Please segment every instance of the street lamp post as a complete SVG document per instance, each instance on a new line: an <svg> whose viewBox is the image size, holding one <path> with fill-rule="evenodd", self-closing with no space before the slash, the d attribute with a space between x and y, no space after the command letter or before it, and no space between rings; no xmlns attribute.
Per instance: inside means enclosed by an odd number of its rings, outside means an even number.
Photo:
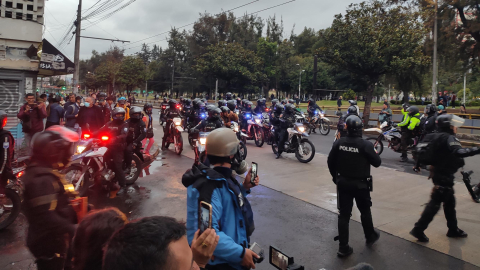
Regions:
<svg viewBox="0 0 480 270"><path fill-rule="evenodd" d="M305 70L300 70L299 75L299 92L298 97L300 100L301 90L301 78L302 72L305 72ZM296 65L300 67L300 64L296 64Z"/></svg>

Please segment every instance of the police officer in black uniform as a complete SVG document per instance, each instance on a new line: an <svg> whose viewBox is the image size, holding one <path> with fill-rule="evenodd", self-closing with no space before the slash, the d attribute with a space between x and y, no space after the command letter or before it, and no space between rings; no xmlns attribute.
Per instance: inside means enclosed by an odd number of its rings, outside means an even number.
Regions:
<svg viewBox="0 0 480 270"><path fill-rule="evenodd" d="M284 105L283 105L279 103L275 105L275 106L272 110L271 114L270 115L270 122L274 128L274 134L273 143L278 145L279 136L281 129L281 123L280 118L284 110Z"/></svg>
<svg viewBox="0 0 480 270"><path fill-rule="evenodd" d="M144 121L142 121L142 109L135 106L131 108L129 113L130 117L126 122L128 127L128 132L126 140L127 144L125 150L125 164L127 165L126 172L127 175L130 174L131 166L127 166L132 163L133 158L133 154L136 153L139 158L143 161L143 155L141 151L142 143L146 136L146 125Z"/></svg>
<svg viewBox="0 0 480 270"><path fill-rule="evenodd" d="M235 112L236 108L237 110L236 101L234 100L229 100L228 102L227 100L227 105L226 105L231 111L232 112L236 113Z"/></svg>
<svg viewBox="0 0 480 270"><path fill-rule="evenodd" d="M372 204L370 194L372 187L372 181L370 173L370 166L378 167L382 164L379 156L375 151L372 143L366 140L362 139L362 131L363 125L362 120L357 116L353 115L346 118L347 136L341 138L334 143L328 157L328 168L333 178L333 182L337 185L337 207L339 208L338 229L339 234L338 239L340 243L338 256L343 257L347 256L353 253L353 248L349 246L349 222L351 215L354 198L361 215L361 221L366 239L366 244L371 245L379 239L379 232L374 229L371 212L371 208Z"/></svg>
<svg viewBox="0 0 480 270"><path fill-rule="evenodd" d="M254 113L258 115L260 115L265 111L266 105L266 101L263 99L258 99L257 102L257 104L254 110Z"/></svg>
<svg viewBox="0 0 480 270"><path fill-rule="evenodd" d="M211 109L208 113L209 117L205 120L202 120L199 124L190 130L191 133L197 133L201 131L208 132L212 131L218 128L224 127L224 124L221 118L221 109L217 108L213 108L215 109Z"/></svg>
<svg viewBox="0 0 480 270"><path fill-rule="evenodd" d="M75 225L77 221L77 216L73 207L69 204L70 198L76 197L72 192L73 186L64 180L64 176L58 172L69 164L73 151L73 143L79 140L79 134L64 127L54 126L45 131L35 134L32 140L32 153L31 161L22 177L22 181L24 185L24 198L22 207L29 224L26 243L30 251L36 259L37 269L42 270L57 270L70 269L71 258L68 249L75 232Z"/></svg>
<svg viewBox="0 0 480 270"><path fill-rule="evenodd" d="M276 159L280 158L280 157L284 150L285 146L285 142L287 141L288 137L288 133L287 129L292 126L295 121L295 106L292 104L288 103L284 106L284 110L283 113L280 118L280 128L278 134L279 138L278 145L278 149L276 157Z"/></svg>
<svg viewBox="0 0 480 270"><path fill-rule="evenodd" d="M323 112L323 110L318 105L313 98L311 98L308 100L308 104L307 111L310 119L315 116L315 111L318 109L322 114ZM316 133L316 128L313 128L312 132L315 133ZM314 126L316 126L316 123L313 123Z"/></svg>
<svg viewBox="0 0 480 270"><path fill-rule="evenodd" d="M171 125L173 121L173 118L177 117L181 118L182 116L180 111L177 107L178 102L174 99L170 99L168 103L170 107L166 110L165 114L166 124L164 127L164 136L162 140L162 149L166 149L166 144L169 138Z"/></svg>
<svg viewBox="0 0 480 270"><path fill-rule="evenodd" d="M471 148L462 148L460 142L455 136L458 127L462 126L465 120L457 116L449 114L445 114L437 117L436 121L437 133L432 134L435 145L434 150L434 157L442 157L436 158L430 169L433 175L432 179L434 186L431 195L430 201L425 208L420 218L410 233L411 235L415 237L421 242L428 242L429 238L424 233L431 221L439 210L442 203L447 221L448 232L446 236L456 238L464 238L468 236L464 231L458 228L455 207L455 200L453 187L454 183L454 175L458 169L465 165L464 158L480 154L480 148L475 147ZM418 161L415 169L420 172Z"/></svg>
<svg viewBox="0 0 480 270"><path fill-rule="evenodd" d="M353 105L347 109L347 110L346 114L342 114L339 118L339 120L337 124L337 130L339 131L340 135L340 137L344 137L347 136L346 123L346 119L350 116L352 115L359 116L357 106Z"/></svg>
<svg viewBox="0 0 480 270"><path fill-rule="evenodd" d="M168 99L165 97L164 96L162 103L160 105L161 110L160 113L160 121L162 122L166 122L166 120L165 116L168 105Z"/></svg>
<svg viewBox="0 0 480 270"><path fill-rule="evenodd" d="M425 109L424 113L425 115L423 119L421 119L421 123L420 125L422 129L423 133L423 135L429 134L435 132L436 128L436 124L435 124L437 116L437 107L433 104L428 104Z"/></svg>
<svg viewBox="0 0 480 270"><path fill-rule="evenodd" d="M253 103L249 101L246 101L243 106L242 110L239 116L239 120L240 128L245 131L247 130L248 125L247 121L253 117L253 113L252 109Z"/></svg>
<svg viewBox="0 0 480 270"><path fill-rule="evenodd" d="M227 92L225 97L226 99L226 101L232 100L232 93L231 92ZM220 105L219 107L221 107Z"/></svg>
<svg viewBox="0 0 480 270"><path fill-rule="evenodd" d="M0 109L0 142L1 146L0 151L0 194L4 194L6 185L9 179L15 179L15 175L13 174L12 167L12 161L14 157L14 147L15 141L10 131L4 129L7 123L8 116L6 112Z"/></svg>
<svg viewBox="0 0 480 270"><path fill-rule="evenodd" d="M274 99L271 101L272 105L270 107L270 112L273 112L275 110L275 106L278 104L280 104L278 99Z"/></svg>
<svg viewBox="0 0 480 270"><path fill-rule="evenodd" d="M106 124L98 131L93 134L93 137L101 136L106 133L110 134L110 139L107 143L106 147L108 149L104 156L105 160L109 161L112 160L111 167L115 174L115 178L118 182L120 189L116 195L123 195L126 191L126 184L125 173L122 167L123 167L124 155L126 147L126 139L128 132L128 125L125 121L125 117L126 113L124 109L120 107L116 107L112 112L112 120Z"/></svg>

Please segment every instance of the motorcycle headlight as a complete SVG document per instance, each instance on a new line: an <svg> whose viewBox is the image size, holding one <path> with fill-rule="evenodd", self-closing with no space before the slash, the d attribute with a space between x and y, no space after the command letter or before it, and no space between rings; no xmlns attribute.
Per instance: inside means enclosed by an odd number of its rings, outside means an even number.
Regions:
<svg viewBox="0 0 480 270"><path fill-rule="evenodd" d="M182 122L183 121L179 118L175 118L173 121L175 125L176 126L180 126Z"/></svg>
<svg viewBox="0 0 480 270"><path fill-rule="evenodd" d="M235 132L238 132L239 131L239 127L237 126L235 126L234 129Z"/></svg>
<svg viewBox="0 0 480 270"><path fill-rule="evenodd" d="M261 119L256 118L255 121L257 124L261 124Z"/></svg>
<svg viewBox="0 0 480 270"><path fill-rule="evenodd" d="M81 145L77 146L77 153L80 154L87 148L84 146L79 146Z"/></svg>
<svg viewBox="0 0 480 270"><path fill-rule="evenodd" d="M207 139L205 136L204 138L200 138L199 140L201 145L205 145L207 140Z"/></svg>
<svg viewBox="0 0 480 270"><path fill-rule="evenodd" d="M302 133L305 132L305 127L303 126L298 126L297 129L298 127L298 131Z"/></svg>

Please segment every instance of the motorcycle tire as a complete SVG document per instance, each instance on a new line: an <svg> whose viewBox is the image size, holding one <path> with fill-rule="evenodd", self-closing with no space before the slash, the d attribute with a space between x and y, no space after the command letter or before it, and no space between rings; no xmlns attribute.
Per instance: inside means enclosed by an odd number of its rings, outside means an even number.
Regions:
<svg viewBox="0 0 480 270"><path fill-rule="evenodd" d="M329 123L327 123L323 121L322 120L319 126L320 133L325 136L328 135L331 129Z"/></svg>
<svg viewBox="0 0 480 270"><path fill-rule="evenodd" d="M277 155L278 151L278 146L273 143L272 144L272 150L275 155Z"/></svg>
<svg viewBox="0 0 480 270"><path fill-rule="evenodd" d="M135 168L136 171L127 176L127 175L125 176L126 182L127 185L131 185L135 183L138 179L143 168L143 164L139 157L135 155L133 155L133 159L132 162L135 162L134 167L132 167L132 172Z"/></svg>
<svg viewBox="0 0 480 270"><path fill-rule="evenodd" d="M306 130L305 132L310 135L311 135L312 131L312 129L310 125L310 124L307 123L305 126Z"/></svg>
<svg viewBox="0 0 480 270"><path fill-rule="evenodd" d="M90 179L89 174L87 171L88 167L84 167L77 164L73 164L64 170L63 173L66 177L64 178L72 184L72 185L76 186L76 184L79 179L76 181L69 176L67 176L69 172L77 171L80 175L84 174L83 178L83 182L82 182L78 191L80 197L88 197L88 193L89 185L90 187L93 183Z"/></svg>
<svg viewBox="0 0 480 270"><path fill-rule="evenodd" d="M257 147L262 147L264 143L265 139L264 133L262 128L254 128L254 132L255 130L256 134L254 134L254 140ZM260 137L260 140L256 138L259 137Z"/></svg>
<svg viewBox="0 0 480 270"><path fill-rule="evenodd" d="M247 149L246 145L242 142L240 140L239 145L239 146L238 150L243 161L244 160L245 160L247 156Z"/></svg>
<svg viewBox="0 0 480 270"><path fill-rule="evenodd" d="M302 163L307 163L311 161L314 158L315 154L315 147L312 142L311 142L307 139L302 139L301 142L302 144L306 144L305 143L310 145L311 149L310 157L306 159L302 159L301 155L299 151L300 148L298 146L295 152L295 155L297 159L298 160Z"/></svg>
<svg viewBox="0 0 480 270"><path fill-rule="evenodd" d="M18 216L21 210L21 199L19 195L16 191L12 189L6 188L5 191L5 196L11 201L12 205L9 216L4 220L0 223L0 230L2 230L6 228L13 223Z"/></svg>
<svg viewBox="0 0 480 270"><path fill-rule="evenodd" d="M174 150L177 155L181 155L181 154L183 150L183 138L181 133L179 132L175 135L174 140L174 145L175 149Z"/></svg>
<svg viewBox="0 0 480 270"><path fill-rule="evenodd" d="M365 140L372 142L374 148L378 155L381 155L383 151L384 147L382 141L381 141L376 138L368 138Z"/></svg>

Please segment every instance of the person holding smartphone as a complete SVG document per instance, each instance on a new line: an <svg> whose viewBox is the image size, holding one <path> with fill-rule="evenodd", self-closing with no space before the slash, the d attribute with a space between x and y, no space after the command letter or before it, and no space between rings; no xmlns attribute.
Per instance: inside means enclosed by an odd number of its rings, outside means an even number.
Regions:
<svg viewBox="0 0 480 270"><path fill-rule="evenodd" d="M208 135L206 145L207 156L213 168L208 167L202 164L195 165L183 175L182 182L187 189L187 236L190 244L198 229L203 229L207 226L213 228L219 237L219 241L214 253L215 260L210 260L205 269L245 269L255 268L254 258L261 258L256 253L249 249L249 240L255 228L253 218L253 212L247 196L251 188L259 184L259 176L252 177L252 169L247 174L242 184L232 175L234 170L239 176L247 172L246 162L241 160L238 153L238 146L239 142L234 132L227 128L220 128L214 130Z"/></svg>

